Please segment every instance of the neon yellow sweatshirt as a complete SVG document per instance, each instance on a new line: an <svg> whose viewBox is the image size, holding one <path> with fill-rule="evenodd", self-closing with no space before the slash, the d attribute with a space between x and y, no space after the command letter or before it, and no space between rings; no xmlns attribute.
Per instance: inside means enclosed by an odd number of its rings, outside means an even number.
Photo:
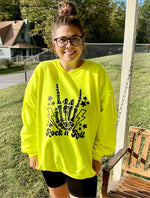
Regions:
<svg viewBox="0 0 150 198"><path fill-rule="evenodd" d="M82 66L69 72L63 69L59 63L59 60L53 60L40 63L35 70L27 86L24 98L23 108L22 112L23 126L21 133L22 145L22 152L28 153L29 157L38 156L39 160L39 170L45 170L62 172L71 177L78 179L90 178L94 176L95 172L92 168L92 159L100 161L102 156L111 154L114 152L116 141L116 109L114 100L113 89L108 76L103 67L96 63L86 60L84 62Z"/></svg>

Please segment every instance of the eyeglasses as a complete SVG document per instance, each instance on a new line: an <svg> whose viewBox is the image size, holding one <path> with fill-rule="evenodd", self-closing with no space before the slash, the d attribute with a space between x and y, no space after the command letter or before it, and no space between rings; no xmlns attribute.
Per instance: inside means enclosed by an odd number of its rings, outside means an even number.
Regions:
<svg viewBox="0 0 150 198"><path fill-rule="evenodd" d="M74 35L76 36L72 36L71 38L62 37L56 38L53 40L56 41L58 47L63 48L67 46L69 40L72 46L80 46L82 44L82 40L83 36Z"/></svg>

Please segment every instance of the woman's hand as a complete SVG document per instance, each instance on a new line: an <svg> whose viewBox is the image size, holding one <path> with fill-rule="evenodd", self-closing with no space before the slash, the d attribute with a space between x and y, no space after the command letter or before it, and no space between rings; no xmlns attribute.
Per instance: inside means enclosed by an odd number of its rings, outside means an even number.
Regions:
<svg viewBox="0 0 150 198"><path fill-rule="evenodd" d="M32 167L34 169L38 169L39 164L38 161L38 156L33 156L35 157L31 157L30 160L30 167Z"/></svg>
<svg viewBox="0 0 150 198"><path fill-rule="evenodd" d="M92 167L96 173L97 176L100 172L101 168L101 162L93 159L92 162Z"/></svg>

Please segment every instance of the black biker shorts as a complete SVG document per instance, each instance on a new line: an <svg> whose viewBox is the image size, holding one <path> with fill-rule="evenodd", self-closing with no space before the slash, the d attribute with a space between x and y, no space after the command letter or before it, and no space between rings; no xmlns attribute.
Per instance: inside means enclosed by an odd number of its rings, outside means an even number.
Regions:
<svg viewBox="0 0 150 198"><path fill-rule="evenodd" d="M68 188L71 195L78 197L96 197L97 187L97 176L91 177L93 178L81 179L75 179L68 176L60 172L42 171L42 173L48 186L49 187L54 188L59 187L67 183Z"/></svg>

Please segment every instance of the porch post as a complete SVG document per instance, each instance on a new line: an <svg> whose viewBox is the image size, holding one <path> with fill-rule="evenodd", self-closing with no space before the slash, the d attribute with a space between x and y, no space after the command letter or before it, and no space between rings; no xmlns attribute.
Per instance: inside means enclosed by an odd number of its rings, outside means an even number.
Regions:
<svg viewBox="0 0 150 198"><path fill-rule="evenodd" d="M130 83L131 79L132 69L134 54L135 43L136 35L136 30L138 14L138 0L127 0L126 11L125 27L124 42L123 53L122 62L122 66L121 83L120 90L119 109L118 116L117 135L117 139L116 152L122 148L124 147L126 134L127 121L128 111L129 100L130 88ZM120 161L114 168L113 180L119 181L118 180L120 179L121 175L122 165L122 161Z"/></svg>

